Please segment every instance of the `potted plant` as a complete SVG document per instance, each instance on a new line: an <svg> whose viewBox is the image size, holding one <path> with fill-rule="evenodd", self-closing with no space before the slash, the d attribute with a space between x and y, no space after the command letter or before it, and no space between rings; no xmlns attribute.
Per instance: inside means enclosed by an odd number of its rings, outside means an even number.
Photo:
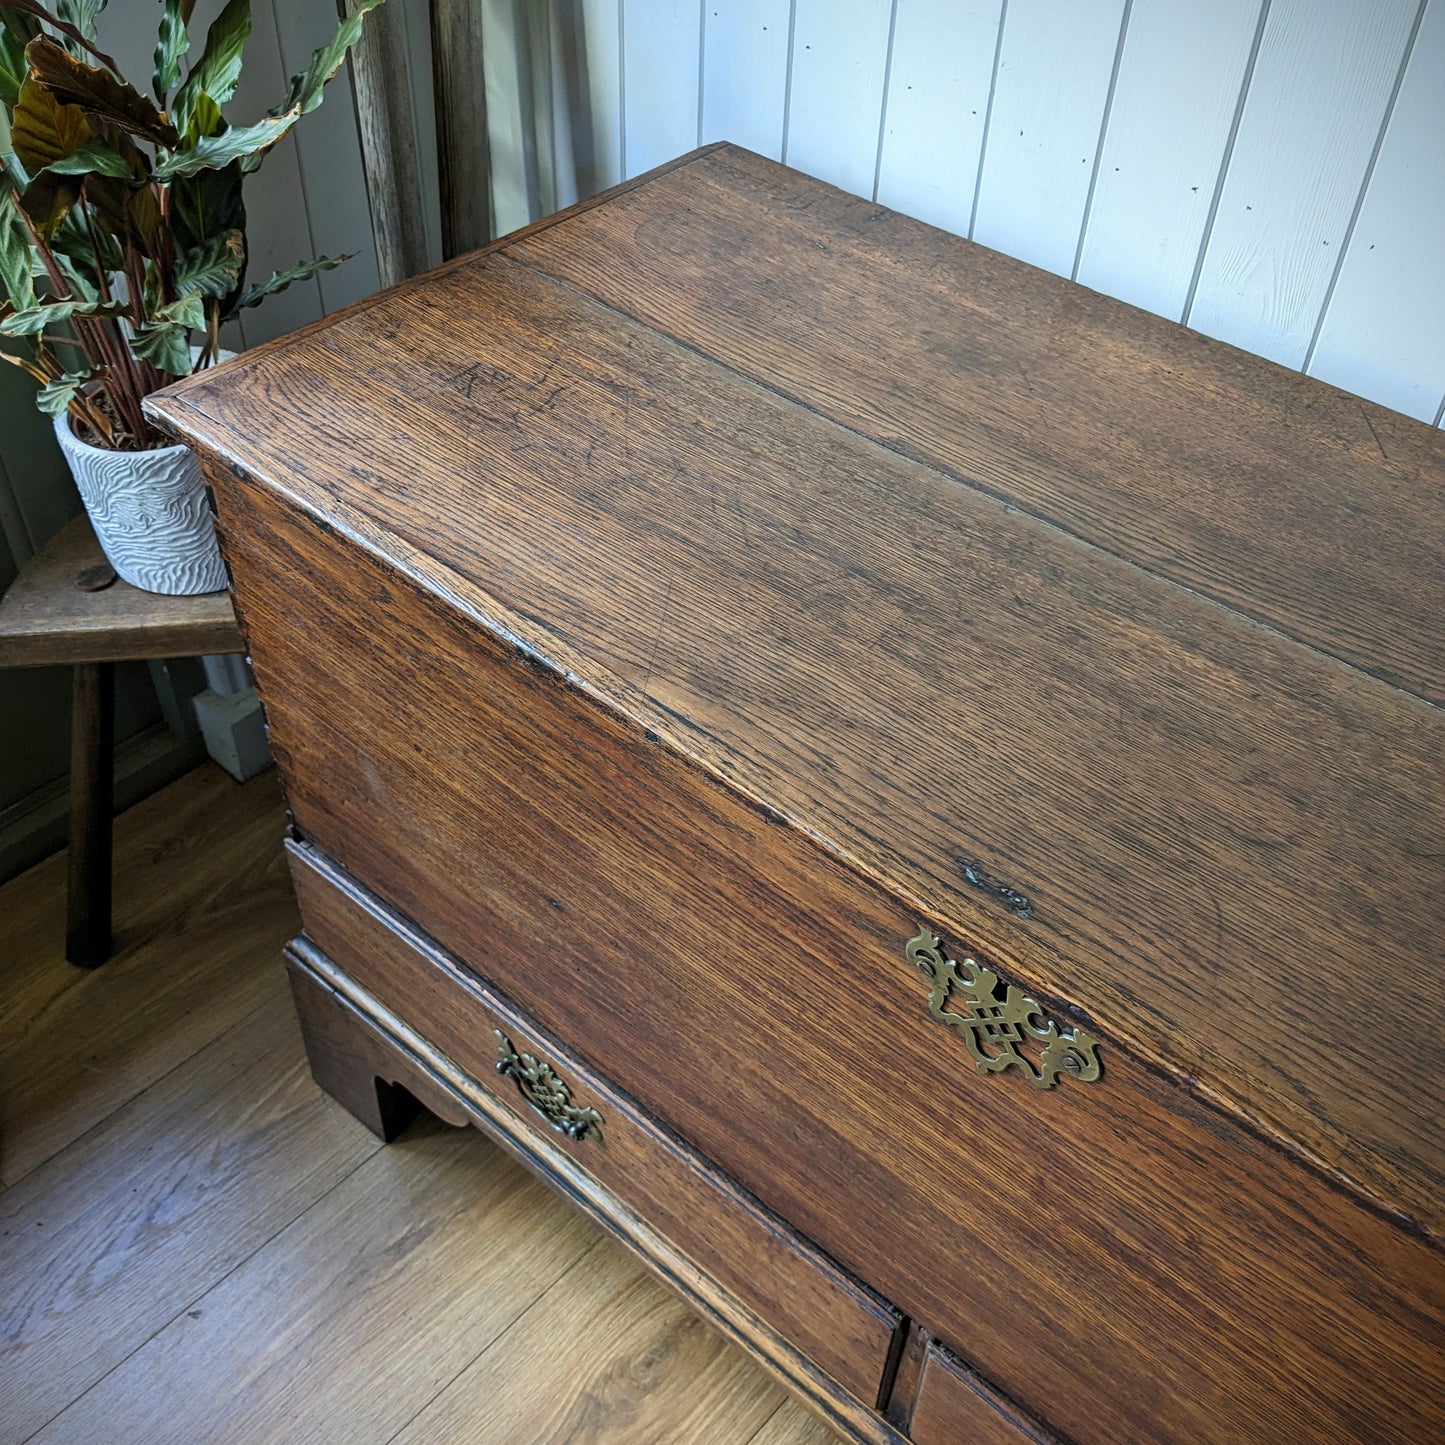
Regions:
<svg viewBox="0 0 1445 1445"><path fill-rule="evenodd" d="M39 409L50 416L102 545L119 575L152 591L196 594L226 585L198 468L186 448L166 445L141 412L142 397L219 358L221 326L244 308L347 257L320 257L248 285L244 180L300 117L316 107L377 0L362 0L275 107L252 125L231 125L221 113L237 86L250 25L250 0L230 0L209 28L199 55L181 71L191 49L188 27L195 0L163 0L151 82L143 89L131 83L98 47L95 21L107 0L0 0L0 87L5 133L0 133L0 356L36 378Z"/></svg>

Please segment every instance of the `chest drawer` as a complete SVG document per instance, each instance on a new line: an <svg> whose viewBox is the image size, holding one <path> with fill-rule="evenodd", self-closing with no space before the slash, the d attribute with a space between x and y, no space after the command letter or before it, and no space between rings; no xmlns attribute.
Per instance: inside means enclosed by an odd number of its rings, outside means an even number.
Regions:
<svg viewBox="0 0 1445 1445"><path fill-rule="evenodd" d="M1022 1417L935 1343L929 1345L924 1357L908 1434L916 1445L953 1445L962 1439L973 1445L1050 1445L1049 1438Z"/></svg>
<svg viewBox="0 0 1445 1445"><path fill-rule="evenodd" d="M409 925L367 895L314 849L292 845L290 856L305 932L329 959L533 1127L560 1139L583 1169L824 1372L869 1408L878 1404L900 1323L896 1312L846 1275L671 1136L638 1113L637 1107Z"/></svg>

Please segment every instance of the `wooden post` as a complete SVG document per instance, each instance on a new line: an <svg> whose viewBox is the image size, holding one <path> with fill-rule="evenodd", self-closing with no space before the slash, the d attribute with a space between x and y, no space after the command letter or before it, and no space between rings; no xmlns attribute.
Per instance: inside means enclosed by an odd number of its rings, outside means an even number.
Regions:
<svg viewBox="0 0 1445 1445"><path fill-rule="evenodd" d="M443 255L447 259L487 244L492 238L489 142L484 81L481 8L467 0L431 0L431 25L438 157L441 198Z"/></svg>
<svg viewBox="0 0 1445 1445"><path fill-rule="evenodd" d="M427 257L419 141L416 133L408 72L404 13L398 4L383 5L369 15L351 59L357 117L380 280L385 287L393 285L426 269ZM356 0L339 0L344 15L353 12Z"/></svg>

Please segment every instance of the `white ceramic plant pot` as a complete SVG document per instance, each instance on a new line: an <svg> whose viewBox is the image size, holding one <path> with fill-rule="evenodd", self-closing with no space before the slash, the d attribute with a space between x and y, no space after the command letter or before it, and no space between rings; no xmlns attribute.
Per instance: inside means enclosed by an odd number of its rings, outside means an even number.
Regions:
<svg viewBox="0 0 1445 1445"><path fill-rule="evenodd" d="M227 575L219 552L199 464L188 447L177 445L136 452L106 450L87 444L74 435L67 412L55 417L55 435L67 460L103 551L120 578L144 590L173 595L195 595L221 590L227 586Z"/></svg>

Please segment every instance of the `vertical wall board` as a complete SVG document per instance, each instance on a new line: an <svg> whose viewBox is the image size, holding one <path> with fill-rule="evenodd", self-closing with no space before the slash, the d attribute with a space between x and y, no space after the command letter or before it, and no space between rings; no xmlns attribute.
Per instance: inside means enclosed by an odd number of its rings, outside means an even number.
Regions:
<svg viewBox="0 0 1445 1445"><path fill-rule="evenodd" d="M622 160L623 122L619 0L569 0L570 22L566 28L572 37L568 55L569 88L574 97L573 146L579 196L586 197L617 184L624 179Z"/></svg>
<svg viewBox="0 0 1445 1445"><path fill-rule="evenodd" d="M559 210L569 207L579 199L571 117L575 103L575 63L570 53L575 41L575 27L565 23L565 6L551 5L547 11L549 86L551 101L550 125L552 138L556 204Z"/></svg>
<svg viewBox="0 0 1445 1445"><path fill-rule="evenodd" d="M557 96L554 85L552 6L542 7L522 7L519 63L527 67L530 96L529 111L537 178L535 215L551 214L560 208L557 183L557 143L555 131Z"/></svg>
<svg viewBox="0 0 1445 1445"><path fill-rule="evenodd" d="M26 529L2 458L0 458L0 596L11 585L22 565L32 556L35 549Z"/></svg>
<svg viewBox="0 0 1445 1445"><path fill-rule="evenodd" d="M1087 286L1179 321L1188 298L1262 12L1262 0L1200 0L1183 7L1171 0L1133 0L1076 279Z"/></svg>
<svg viewBox="0 0 1445 1445"><path fill-rule="evenodd" d="M1370 184L1321 329L1309 370L1312 375L1433 424L1445 383L1445 155L1445 3L1435 0L1424 17Z"/></svg>
<svg viewBox="0 0 1445 1445"><path fill-rule="evenodd" d="M1065 7L1048 0L1010 0L1006 13L973 235L981 243L1065 276L1072 274L1089 194L1125 7L1124 0L1075 0Z"/></svg>
<svg viewBox="0 0 1445 1445"><path fill-rule="evenodd" d="M317 277L323 305L328 313L376 291L380 283L371 228L367 216L367 192L358 143L350 67L346 66L329 82L322 105L301 120L295 131L312 241L321 255L356 254L340 267ZM288 76L305 70L313 51L331 41L339 24L335 0L280 0L273 7L284 70Z"/></svg>
<svg viewBox="0 0 1445 1445"><path fill-rule="evenodd" d="M363 184L371 213L369 223L378 284L390 286L428 269L426 203L420 178L421 143L415 123L416 107L410 84L411 66L406 15L401 5L385 5L370 13L351 55L348 69L363 167ZM349 16L355 14L363 0L338 0Z"/></svg>
<svg viewBox="0 0 1445 1445"><path fill-rule="evenodd" d="M788 78L788 46L791 0L704 0L701 143L731 141L776 160L781 159Z"/></svg>
<svg viewBox="0 0 1445 1445"><path fill-rule="evenodd" d="M245 179L248 242L248 282L258 282L315 255L294 131L268 152L259 170ZM235 98L225 108L228 119L249 125L286 96L289 78L283 66L275 16L271 3L266 0L252 6L253 29L245 48L242 74ZM241 314L240 325L247 346L253 346L302 326L323 314L320 289L315 278L295 284ZM198 59L205 35L193 23L191 61ZM328 95L326 104L336 100L335 95ZM300 119L298 128L313 117Z"/></svg>
<svg viewBox="0 0 1445 1445"><path fill-rule="evenodd" d="M890 0L853 0L841 7L824 0L796 0L785 161L794 167L860 196L873 197L892 11Z"/></svg>
<svg viewBox="0 0 1445 1445"><path fill-rule="evenodd" d="M969 232L1003 7L1002 0L898 0L877 194L880 203L959 234Z"/></svg>
<svg viewBox="0 0 1445 1445"><path fill-rule="evenodd" d="M1417 0L1372 0L1367 4L1319 4L1317 0L1273 0L1187 323L1192 327L1294 368L1303 365L1344 244L1418 9Z"/></svg>
<svg viewBox="0 0 1445 1445"><path fill-rule="evenodd" d="M627 176L635 176L697 147L701 21L699 0L621 0L622 14L624 125L623 160Z"/></svg>
<svg viewBox="0 0 1445 1445"><path fill-rule="evenodd" d="M526 224L538 214L536 157L533 145L530 70L524 50L525 21L515 0L484 0L481 5L483 65L490 153L493 219L495 235L504 235Z"/></svg>
<svg viewBox="0 0 1445 1445"><path fill-rule="evenodd" d="M0 364L0 454L9 482L10 505L17 515L30 548L37 550L67 521L81 511L81 500L53 434L53 422L35 408L36 383L17 367ZM22 565L28 558L29 552L15 560Z"/></svg>

